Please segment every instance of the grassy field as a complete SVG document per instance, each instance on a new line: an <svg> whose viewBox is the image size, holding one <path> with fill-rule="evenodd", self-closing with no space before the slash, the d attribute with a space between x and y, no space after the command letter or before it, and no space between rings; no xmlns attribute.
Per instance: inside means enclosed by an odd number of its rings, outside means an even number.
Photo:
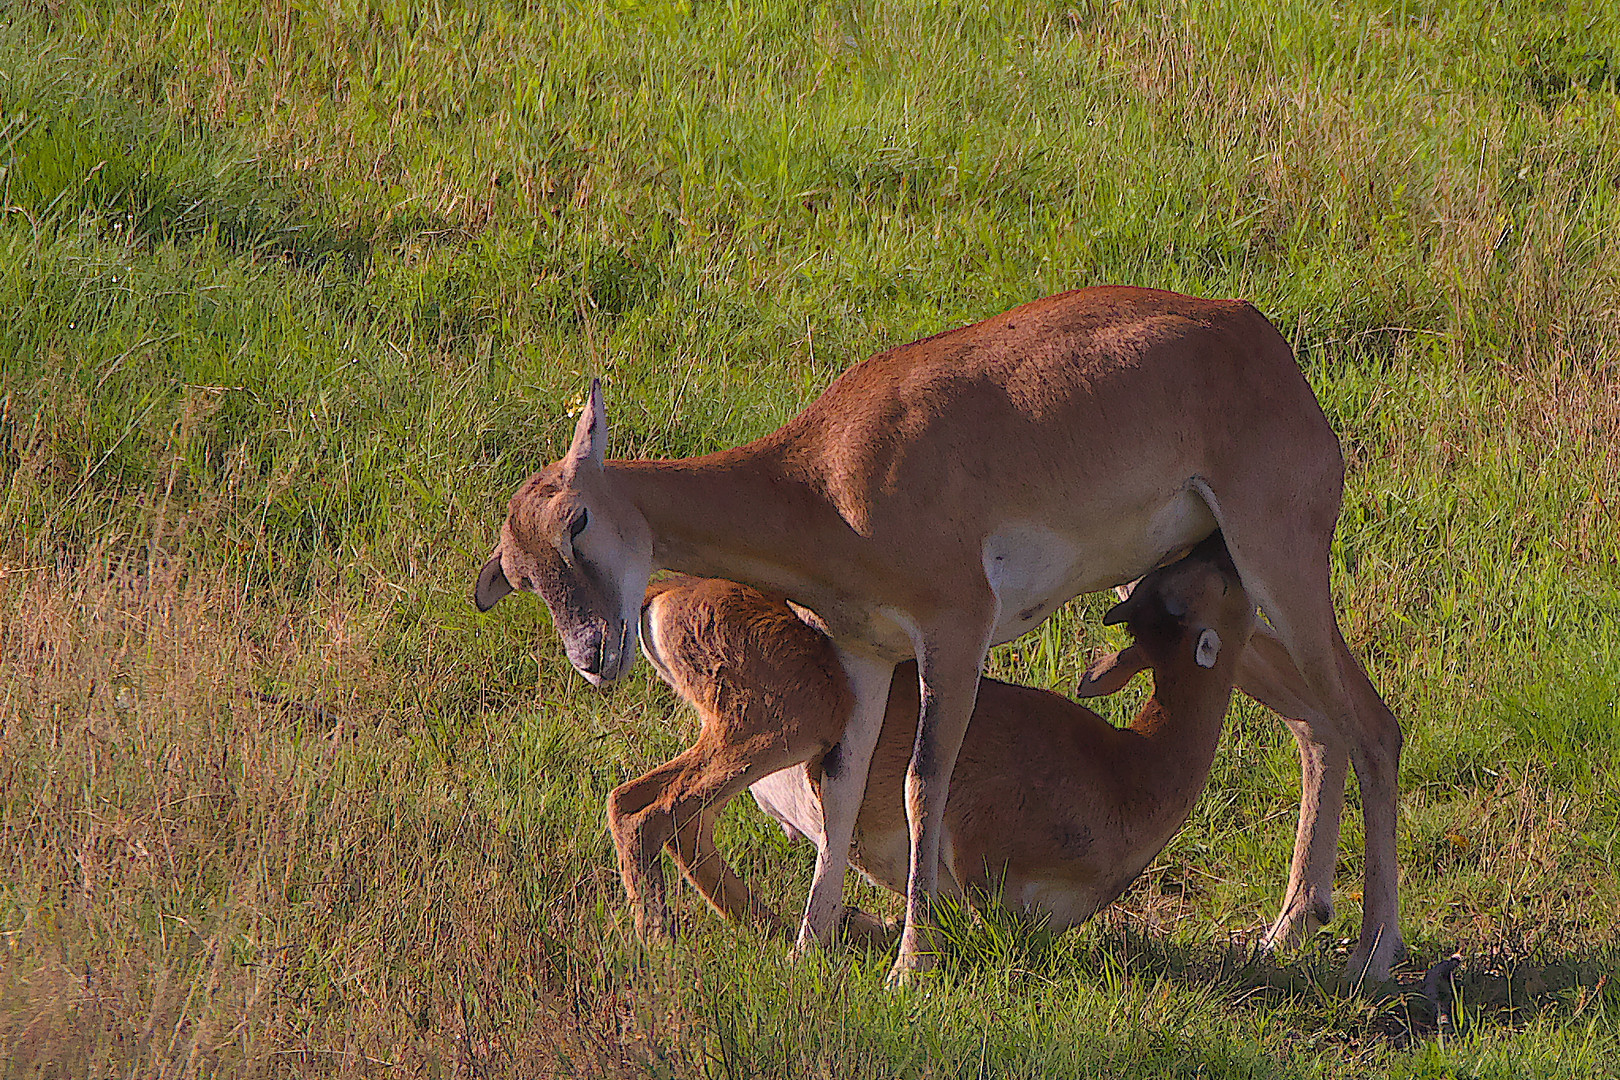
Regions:
<svg viewBox="0 0 1620 1080"><path fill-rule="evenodd" d="M25 0L0 10L0 1035L0 1076L1311 1077L1620 1077L1620 13L1601 3L1139 4L765 3ZM679 889L680 943L648 951L633 940L602 817L606 791L681 747L694 725L646 670L605 696L575 676L532 599L479 616L467 599L512 489L563 448L589 375L606 379L618 456L687 455L766 433L868 353L1068 288L1107 281L1253 299L1290 338L1343 443L1350 469L1334 582L1349 639L1403 720L1402 924L1413 954L1392 985L1345 987L1335 975L1359 920L1360 818L1352 789L1335 924L1302 950L1265 958L1250 949L1282 895L1297 803L1298 759L1284 727L1247 702L1236 708L1206 797L1187 828L1114 911L1057 939L956 915L944 970L919 993L884 991L888 956L837 953L791 962L784 944L727 927ZM1064 688L1109 636L1091 599L995 654L996 674ZM721 835L737 866L784 908L800 902L813 860L739 801ZM1420 984L1431 965L1457 952L1452 1024L1441 1025ZM894 915L894 900L852 883L858 902Z"/></svg>

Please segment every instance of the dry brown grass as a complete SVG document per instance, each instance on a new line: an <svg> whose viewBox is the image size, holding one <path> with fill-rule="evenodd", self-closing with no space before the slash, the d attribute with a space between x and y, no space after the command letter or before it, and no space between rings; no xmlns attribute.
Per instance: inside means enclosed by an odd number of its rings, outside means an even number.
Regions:
<svg viewBox="0 0 1620 1080"><path fill-rule="evenodd" d="M718 962L694 955L627 953L613 870L552 824L515 821L415 737L424 700L376 650L387 607L338 593L303 598L284 590L254 596L226 571L192 572L178 559L133 566L100 553L71 568L16 568L0 576L0 897L0 1051L15 1076L585 1076L700 1075L715 1066L718 1017L699 1010ZM1612 945L1612 922L1592 919L1596 865L1575 841L1590 831L1590 808L1534 769L1460 801L1441 791L1407 794L1412 836L1437 836L1423 853L1425 917L1466 939L1495 944L1464 973L1480 1000L1516 1018L1529 1003L1603 992L1594 966ZM1311 994L1312 977L1265 966L1243 975L1243 949L1186 957L1159 942L1193 919L1243 934L1260 930L1254 911L1231 912L1231 871L1196 852L1171 851L1100 924L1085 950L1115 950L1223 993ZM647 749L625 732L633 758ZM483 749L510 750L506 734Z"/></svg>
<svg viewBox="0 0 1620 1080"><path fill-rule="evenodd" d="M417 765L382 702L386 688L356 628L372 615L322 596L303 619L277 612L222 573L191 575L175 562L134 568L99 555L72 569L15 568L0 574L0 869L7 884L0 922L0 1053L19 1076L277 1074L361 1076L399 1069L410 1075L483 1076L516 1063L568 1062L563 1075L614 1076L641 1052L611 1000L583 994L575 944L542 941L526 895L534 868L449 782L407 774Z"/></svg>

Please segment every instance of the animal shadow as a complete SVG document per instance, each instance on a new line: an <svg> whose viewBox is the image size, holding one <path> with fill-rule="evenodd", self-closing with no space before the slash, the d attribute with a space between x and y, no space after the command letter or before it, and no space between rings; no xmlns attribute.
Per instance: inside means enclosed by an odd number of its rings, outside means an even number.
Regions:
<svg viewBox="0 0 1620 1080"><path fill-rule="evenodd" d="M960 978L983 977L989 970L1015 968L1044 979L1082 972L1082 977L1178 982L1199 988L1235 1010L1298 1018L1304 1035L1358 1052L1382 1045L1393 1050L1489 1028L1519 1029L1543 1017L1571 1020L1620 1007L1620 947L1565 951L1520 942L1494 941L1472 950L1446 950L1434 943L1416 943L1384 983L1350 979L1344 971L1353 941L1322 934L1305 946L1278 955L1237 940L1185 944L1133 926L1117 914L1103 914L1090 927L1058 936L999 913L946 908L941 917L947 971Z"/></svg>

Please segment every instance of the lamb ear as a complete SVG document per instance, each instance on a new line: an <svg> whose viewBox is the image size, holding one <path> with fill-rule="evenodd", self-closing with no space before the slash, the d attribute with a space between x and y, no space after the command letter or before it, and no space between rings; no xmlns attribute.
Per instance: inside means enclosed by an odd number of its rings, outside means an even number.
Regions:
<svg viewBox="0 0 1620 1080"><path fill-rule="evenodd" d="M1221 648L1221 641L1217 632L1212 628L1205 628L1199 635L1195 648L1195 663L1206 669L1214 667Z"/></svg>
<svg viewBox="0 0 1620 1080"><path fill-rule="evenodd" d="M1076 696L1082 698L1105 696L1118 692L1136 675L1150 666L1146 652L1138 645L1134 644L1118 652L1109 655L1095 662L1087 669L1075 691Z"/></svg>
<svg viewBox="0 0 1620 1080"><path fill-rule="evenodd" d="M1130 592L1104 614L1103 625L1115 625L1125 622L1134 616L1146 598L1146 592L1140 588L1140 581L1130 586Z"/></svg>
<svg viewBox="0 0 1620 1080"><path fill-rule="evenodd" d="M565 468L570 472L587 465L600 468L604 461L608 435L606 412L602 397L600 379L593 379L587 400L580 414L571 446L564 458Z"/></svg>
<svg viewBox="0 0 1620 1080"><path fill-rule="evenodd" d="M474 603L480 611L487 611L513 590L504 572L498 553L488 560L479 573L475 587L474 596Z"/></svg>

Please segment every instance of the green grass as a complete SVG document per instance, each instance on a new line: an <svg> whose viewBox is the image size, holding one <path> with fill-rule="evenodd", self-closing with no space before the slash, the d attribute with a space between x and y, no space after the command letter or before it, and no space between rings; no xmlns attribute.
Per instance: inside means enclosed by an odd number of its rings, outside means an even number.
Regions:
<svg viewBox="0 0 1620 1080"><path fill-rule="evenodd" d="M0 1075L1264 1076L1620 1076L1620 531L1620 16L1602 4L1311 5L558 3L52 3L0 12L0 709ZM958 915L943 973L915 995L884 991L885 956L838 954L792 963L783 945L726 927L678 890L681 942L649 952L631 934L601 813L608 789L681 748L693 724L646 671L605 697L571 673L537 603L476 615L466 598L511 489L562 449L589 376L606 378L618 455L682 455L731 445L773 429L868 353L1072 287L1107 281L1253 299L1294 344L1351 463L1334 582L1348 635L1403 720L1402 922L1415 956L1392 987L1344 987L1334 975L1359 918L1360 815L1346 815L1338 920L1305 949L1267 960L1247 949L1281 897L1299 777L1292 739L1260 709L1240 705L1195 818L1119 906L1090 928L1056 938ZM1062 689L1107 640L1092 598L994 655L994 673ZM812 859L739 803L721 835L737 866L785 909L801 902ZM1419 986L1425 970L1456 950L1457 1030L1441 1032ZM860 903L894 913L893 900L852 883Z"/></svg>

